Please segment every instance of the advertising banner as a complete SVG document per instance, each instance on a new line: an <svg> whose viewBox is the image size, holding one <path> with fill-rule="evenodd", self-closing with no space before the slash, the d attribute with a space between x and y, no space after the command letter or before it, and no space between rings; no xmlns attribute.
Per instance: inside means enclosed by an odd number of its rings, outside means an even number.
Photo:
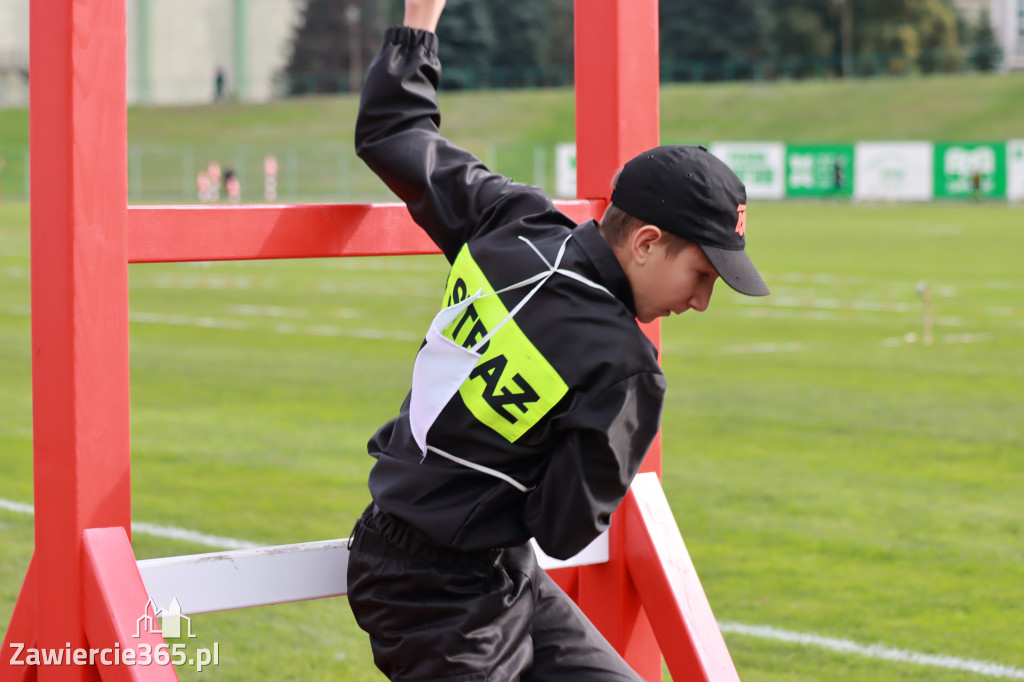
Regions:
<svg viewBox="0 0 1024 682"><path fill-rule="evenodd" d="M932 142L862 142L855 145L854 162L855 174L854 198L864 200L906 200L927 201L932 199L934 187L933 146Z"/></svg>
<svg viewBox="0 0 1024 682"><path fill-rule="evenodd" d="M576 198L576 143L558 143L555 149L555 195L559 198L569 199Z"/></svg>
<svg viewBox="0 0 1024 682"><path fill-rule="evenodd" d="M1006 145L1007 155L1007 197L1012 201L1024 201L1024 139L1009 140Z"/></svg>
<svg viewBox="0 0 1024 682"><path fill-rule="evenodd" d="M748 199L782 199L785 195L785 145L780 142L719 142L710 145L709 151L727 164L745 184Z"/></svg>
<svg viewBox="0 0 1024 682"><path fill-rule="evenodd" d="M805 145L793 144L786 147L786 196L791 198L824 197L849 197L853 194L854 176L854 148L852 144L844 145Z"/></svg>
<svg viewBox="0 0 1024 682"><path fill-rule="evenodd" d="M936 198L1006 198L1006 143L936 143L934 147L934 194Z"/></svg>

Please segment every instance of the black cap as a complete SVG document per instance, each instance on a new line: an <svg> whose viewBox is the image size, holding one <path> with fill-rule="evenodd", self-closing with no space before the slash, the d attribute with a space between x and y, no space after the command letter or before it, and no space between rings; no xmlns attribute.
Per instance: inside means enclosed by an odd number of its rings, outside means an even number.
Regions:
<svg viewBox="0 0 1024 682"><path fill-rule="evenodd" d="M745 251L746 211L746 192L743 183L728 166L702 146L664 145L641 153L626 163L621 172L611 197L612 204L632 216L699 245L722 279L737 292L752 296L762 296L771 293Z"/></svg>

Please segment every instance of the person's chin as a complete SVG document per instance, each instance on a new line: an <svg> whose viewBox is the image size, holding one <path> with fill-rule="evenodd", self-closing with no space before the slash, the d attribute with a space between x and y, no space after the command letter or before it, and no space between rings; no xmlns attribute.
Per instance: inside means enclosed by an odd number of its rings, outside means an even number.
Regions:
<svg viewBox="0 0 1024 682"><path fill-rule="evenodd" d="M656 314L650 313L644 313L636 315L639 322L646 324L652 322L662 316Z"/></svg>

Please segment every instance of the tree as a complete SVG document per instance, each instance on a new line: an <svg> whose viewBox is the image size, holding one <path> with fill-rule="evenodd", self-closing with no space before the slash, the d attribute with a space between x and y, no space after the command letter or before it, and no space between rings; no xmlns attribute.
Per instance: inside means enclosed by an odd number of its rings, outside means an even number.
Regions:
<svg viewBox="0 0 1024 682"><path fill-rule="evenodd" d="M573 0L506 0L486 3L491 13L492 25L497 28L492 60L498 85L521 85L566 84L573 65Z"/></svg>
<svg viewBox="0 0 1024 682"><path fill-rule="evenodd" d="M547 20L547 37L543 46L543 62L548 69L554 72L569 74L573 73L574 61L574 13L573 0L545 0ZM566 81L555 81L560 85Z"/></svg>
<svg viewBox="0 0 1024 682"><path fill-rule="evenodd" d="M848 49L851 57L860 55L860 72L873 73L880 66L894 72L923 71L956 68L961 52L958 47L957 14L949 0L775 0L771 3L776 19L775 30L773 35L776 53L783 57L826 58L833 73L845 73L844 42L849 41Z"/></svg>
<svg viewBox="0 0 1024 682"><path fill-rule="evenodd" d="M566 75L571 72L573 55L573 0L497 0L490 2L475 0L448 0L443 18L438 27L441 56L445 73L441 87L516 86L568 82ZM292 55L286 68L289 94L353 91L359 89L362 73L377 50L384 27L402 21L403 0L307 0L293 39Z"/></svg>
<svg viewBox="0 0 1024 682"><path fill-rule="evenodd" d="M974 26L968 31L969 39L968 45L971 67L981 71L991 71L997 69L1002 59L1002 51L993 28L989 12L987 8L981 11Z"/></svg>
<svg viewBox="0 0 1024 682"><path fill-rule="evenodd" d="M844 4L853 0L774 0L772 9L776 18L771 38L772 52L779 57L781 74L787 77L801 77L822 72L816 65L827 64L833 73L838 73L844 45L842 39L842 12L849 8Z"/></svg>
<svg viewBox="0 0 1024 682"><path fill-rule="evenodd" d="M358 90L364 69L378 50L383 26L392 19L389 6L374 0L308 0L292 41L292 52L285 70L288 94L331 93Z"/></svg>
<svg viewBox="0 0 1024 682"><path fill-rule="evenodd" d="M477 0L447 0L443 18L437 29L440 46L440 55L445 75L442 80L442 87L454 89L478 87L487 83L480 83L481 75L488 73L492 65L496 38L488 5Z"/></svg>
<svg viewBox="0 0 1024 682"><path fill-rule="evenodd" d="M862 17L857 21L857 41L861 50L883 54L891 72L901 73L920 70L928 71L934 70L936 60L958 59L962 55L957 44L956 14L949 0L860 0L854 3L856 16Z"/></svg>
<svg viewBox="0 0 1024 682"><path fill-rule="evenodd" d="M493 65L497 67L539 68L542 62L543 46L547 37L547 5L541 0L522 0L518 2L501 2L489 3L492 25L500 28L497 44L493 57Z"/></svg>
<svg viewBox="0 0 1024 682"><path fill-rule="evenodd" d="M671 80L673 70L683 65L704 69L704 77L718 79L730 75L722 68L731 60L748 60L769 54L773 15L767 3L754 0L662 0L659 5L661 67L667 78Z"/></svg>
<svg viewBox="0 0 1024 682"><path fill-rule="evenodd" d="M778 3L773 43L777 46L776 53L785 56L828 56L836 53L838 46L838 25L827 3L803 1L805 2L784 2Z"/></svg>
<svg viewBox="0 0 1024 682"><path fill-rule="evenodd" d="M951 0L661 0L659 4L661 65L663 80L717 80L753 77L831 75L885 71L896 73L955 69L962 65L967 49L976 68L993 69L1000 59L991 27L987 21L972 29L969 42ZM456 88L524 86L565 83L573 65L573 0L449 0L438 30L444 74L441 87ZM384 26L401 21L404 0L308 0L294 38L293 53L286 69L289 93L357 91L364 70L378 49Z"/></svg>

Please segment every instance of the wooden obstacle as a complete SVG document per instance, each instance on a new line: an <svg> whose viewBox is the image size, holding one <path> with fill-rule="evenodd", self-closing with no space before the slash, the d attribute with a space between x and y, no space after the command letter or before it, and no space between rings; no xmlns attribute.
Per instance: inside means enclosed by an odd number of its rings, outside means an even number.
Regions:
<svg viewBox="0 0 1024 682"><path fill-rule="evenodd" d="M437 253L401 204L273 206L127 207L126 6L124 0L50 0L31 3L31 236L34 441L35 549L4 640L5 655L16 644L40 650L84 650L164 644L159 634L137 633L136 625L154 591L171 590L189 612L185 586L200 560L186 557L136 562L131 547L128 316L128 267L129 263L205 260L367 256ZM623 506L613 517L606 557L597 562L553 569L553 575L636 671L650 681L661 677L662 650L675 679L736 680L736 672L660 488L661 453L659 437ZM610 195L609 178L633 155L658 143L658 0L575 0L578 200L558 203L577 222L601 215ZM300 594L273 593L255 581L242 593L219 603L197 599L194 612L341 594L344 556L339 541L267 551L228 553L206 563L229 562L256 571L306 571L314 588ZM177 674L171 665L19 665L0 655L0 680L173 680ZM649 338L661 342L658 323L644 326ZM298 563L272 566L278 554Z"/></svg>

